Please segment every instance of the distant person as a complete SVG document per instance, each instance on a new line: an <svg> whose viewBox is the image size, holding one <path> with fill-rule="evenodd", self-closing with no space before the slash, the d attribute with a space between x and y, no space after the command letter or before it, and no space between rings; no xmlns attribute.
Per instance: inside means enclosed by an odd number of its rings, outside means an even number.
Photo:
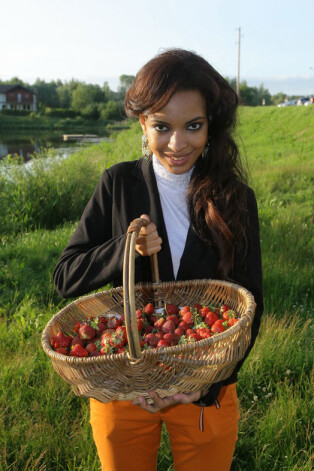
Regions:
<svg viewBox="0 0 314 471"><path fill-rule="evenodd" d="M125 98L125 109L128 117L138 117L143 131L143 159L116 164L104 172L83 214L79 225L55 268L54 281L59 293L65 297L80 296L111 282L116 286L122 286L123 254L128 226L132 220L143 215L150 223L141 229L136 246L137 253L135 277L136 282L150 282L149 255L157 252L161 280L166 281L216 278L235 281L252 292L257 304L252 330L252 340L246 356L254 344L259 328L263 307L260 244L257 208L254 192L245 183L237 146L232 136L236 118L238 99L234 91L218 72L201 57L189 51L174 49L158 54L139 71ZM162 399L153 391L149 392L154 402L150 406L142 396L138 405L125 401L102 403L94 399L90 400L91 414L90 421L103 471L154 471L156 467L162 423L166 424L170 437L175 471L226 471L230 469L237 438L239 413L236 389L237 374L243 362L242 360L228 379L210 386L202 391L176 394ZM199 420L203 420L203 432L199 426Z"/></svg>

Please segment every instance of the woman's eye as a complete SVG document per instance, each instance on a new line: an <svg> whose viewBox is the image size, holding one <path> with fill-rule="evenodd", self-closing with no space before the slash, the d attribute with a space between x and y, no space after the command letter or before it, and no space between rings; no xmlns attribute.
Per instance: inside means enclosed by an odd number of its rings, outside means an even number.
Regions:
<svg viewBox="0 0 314 471"><path fill-rule="evenodd" d="M201 123L193 123L189 125L188 128L190 130L199 130L201 127L202 126Z"/></svg>
<svg viewBox="0 0 314 471"><path fill-rule="evenodd" d="M168 128L164 125L160 124L156 125L155 124L155 129L159 132L163 132L167 131Z"/></svg>

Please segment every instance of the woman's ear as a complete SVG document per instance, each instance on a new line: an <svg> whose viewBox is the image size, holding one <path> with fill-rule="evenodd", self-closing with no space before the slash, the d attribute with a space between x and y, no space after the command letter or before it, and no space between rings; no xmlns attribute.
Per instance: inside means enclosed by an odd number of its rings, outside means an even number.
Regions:
<svg viewBox="0 0 314 471"><path fill-rule="evenodd" d="M146 134L146 117L142 115L140 115L139 120L142 128L143 134L147 135Z"/></svg>

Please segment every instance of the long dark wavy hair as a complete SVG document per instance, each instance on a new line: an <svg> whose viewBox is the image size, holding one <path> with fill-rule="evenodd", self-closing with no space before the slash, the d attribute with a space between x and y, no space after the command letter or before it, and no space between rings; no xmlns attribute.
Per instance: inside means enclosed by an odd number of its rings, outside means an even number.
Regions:
<svg viewBox="0 0 314 471"><path fill-rule="evenodd" d="M199 90L206 101L208 124L208 150L206 158L200 157L197 161L189 185L187 194L191 225L201 239L216 247L219 257L216 277L230 280L236 248L247 249L247 216L246 197L247 189L245 184L246 178L240 159L238 148L232 136L236 123L238 100L237 94L223 77L204 59L193 52L180 49L170 49L156 56L140 69L125 97L125 109L128 117L147 116L164 107L175 92L187 90Z"/></svg>

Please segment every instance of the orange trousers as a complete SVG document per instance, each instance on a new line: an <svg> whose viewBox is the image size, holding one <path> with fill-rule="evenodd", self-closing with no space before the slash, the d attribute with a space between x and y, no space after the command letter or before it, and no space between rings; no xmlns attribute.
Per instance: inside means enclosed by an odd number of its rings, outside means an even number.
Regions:
<svg viewBox="0 0 314 471"><path fill-rule="evenodd" d="M229 471L237 438L239 415L238 402L235 383L222 388L218 397L218 404L203 408L203 432L199 427L200 416L202 409L192 404L186 405L177 405L152 414L129 402L121 401L115 401L104 404L94 399L90 399L90 421L96 446L102 467L102 471L153 471L157 469L157 457L160 441L162 423L164 422L169 433L175 471Z"/></svg>

